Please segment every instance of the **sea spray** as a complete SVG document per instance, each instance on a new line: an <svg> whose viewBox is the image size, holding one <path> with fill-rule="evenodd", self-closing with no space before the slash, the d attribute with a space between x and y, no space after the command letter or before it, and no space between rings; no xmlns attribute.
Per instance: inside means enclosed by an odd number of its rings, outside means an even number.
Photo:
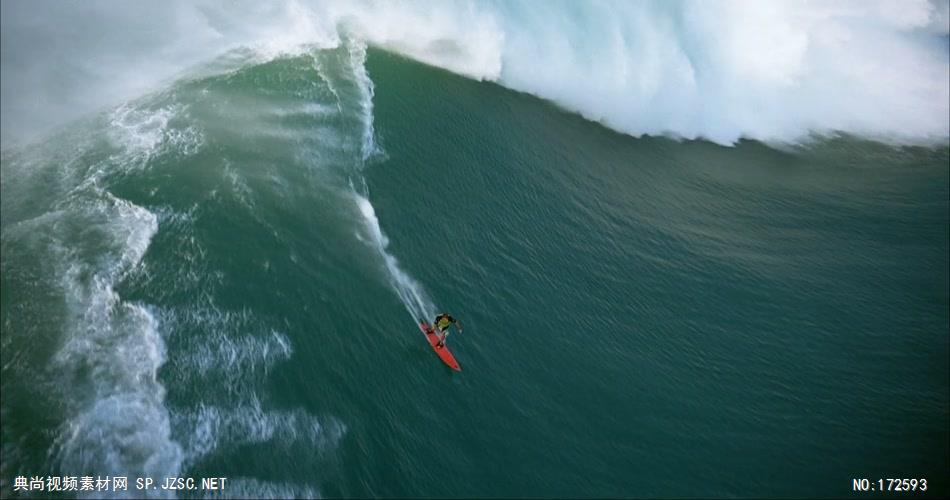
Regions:
<svg viewBox="0 0 950 500"><path fill-rule="evenodd" d="M431 318L435 313L435 307L420 284L400 267L398 261L388 250L389 240L382 231L373 206L368 199L359 194L354 193L355 200L363 217L366 228L370 235L372 243L383 259L389 276L390 283L412 318L416 320Z"/></svg>
<svg viewBox="0 0 950 500"><path fill-rule="evenodd" d="M140 9L109 4L58 5L51 18L35 16L28 6L4 3L4 42L29 18L30 36L42 41L43 50L32 57L3 58L3 140L64 118L73 118L120 97L131 98L185 68L238 47L253 47L265 60L280 54L298 54L309 47L336 48L348 37L472 78L490 81L552 101L559 106L627 134L703 138L729 145L744 137L783 143L807 140L812 132L844 132L908 143L944 143L949 132L950 94L945 83L950 76L947 40L950 27L948 2L922 0L824 3L728 1L550 2L542 8L531 2L351 2L316 0L282 4L186 2L142 16ZM80 33L97 33L88 37L63 31L55 20L69 17L73 8L101 13L74 27ZM129 48L98 35L132 36L127 30L157 34ZM67 63L79 70L61 72ZM65 79L66 85L46 84Z"/></svg>

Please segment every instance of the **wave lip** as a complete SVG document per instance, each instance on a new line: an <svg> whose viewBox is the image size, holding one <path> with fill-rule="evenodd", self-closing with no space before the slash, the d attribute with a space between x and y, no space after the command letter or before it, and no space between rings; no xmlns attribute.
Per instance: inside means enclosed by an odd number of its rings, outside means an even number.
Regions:
<svg viewBox="0 0 950 500"><path fill-rule="evenodd" d="M128 96L191 65L241 47L265 59L317 49L337 48L353 38L471 78L487 80L541 97L626 134L703 138L729 145L742 138L792 142L806 139L810 133L843 132L906 143L946 142L950 131L949 48L950 6L941 0L900 0L816 2L731 0L719 2L665 0L585 2L551 1L542 8L532 2L403 2L291 1L280 6L237 3L178 4L174 16L158 7L150 20L111 5L81 8L104 9L103 16L84 16L110 24L86 26L84 32L107 32L118 38L133 37L129 29L144 24L163 35L131 46L68 39L58 25L34 26L29 37L41 36L50 48L34 57L4 58L4 125L69 116L109 96ZM65 77L37 68L60 68L62 59L81 66L86 61L136 61L135 65L81 68L87 73L115 75L91 85L66 78L67 93L53 95L43 83ZM16 28L34 18L29 7L5 7L5 26ZM31 108L22 103L43 103L57 112ZM25 32L7 28L5 42ZM162 61L143 70L140 60ZM97 96L85 96L91 86L97 89ZM43 91L50 95L27 98ZM130 23L114 22L128 16Z"/></svg>
<svg viewBox="0 0 950 500"><path fill-rule="evenodd" d="M341 46L353 38L471 78L490 81L555 102L566 109L630 135L669 135L731 144L741 138L792 142L804 139L811 133L843 132L908 143L946 141L950 131L948 39L950 18L946 0L847 1L803 3L790 0L705 2L700 0L666 1L549 2L542 8L531 2L353 2L313 0L266 6L253 3L179 5L174 17L159 8L149 26L162 37L129 47L89 42L73 47L55 25L38 31L52 48L35 57L5 58L3 106L22 123L55 115L27 107L23 102L65 103L56 112L71 116L76 102L91 103L111 95L128 95L200 61L243 46L264 59ZM57 59L73 61L163 61L150 71L128 64L110 68L82 68L91 74L116 74L99 82L96 99L85 98L78 82L64 94L23 99L32 92L49 92L46 85L29 85L30 79L46 82L58 77L34 68L58 68ZM87 26L85 31L131 37L123 23ZM9 8L5 26L17 27L30 13L27 7ZM132 14L109 5L101 19L114 20ZM14 123L5 112L5 125Z"/></svg>
<svg viewBox="0 0 950 500"><path fill-rule="evenodd" d="M672 135L689 139L702 138L729 145L742 138L792 142L804 139L812 132L840 131L906 142L945 140L950 133L948 79L946 3L916 2L879 2L871 9L866 1L806 4L787 2L672 2L560 3L556 9L525 12L522 4L502 4L497 15L505 29L504 65L498 83L548 99L585 117L631 135Z"/></svg>

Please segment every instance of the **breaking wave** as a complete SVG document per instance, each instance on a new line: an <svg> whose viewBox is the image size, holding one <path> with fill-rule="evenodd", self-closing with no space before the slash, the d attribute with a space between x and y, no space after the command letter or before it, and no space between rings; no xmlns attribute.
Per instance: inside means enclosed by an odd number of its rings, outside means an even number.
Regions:
<svg viewBox="0 0 950 500"><path fill-rule="evenodd" d="M616 130L636 136L644 134L707 139L727 145L744 138L783 142L799 141L813 134L843 132L900 142L944 142L950 132L950 63L948 59L948 2L936 0L826 2L750 1L548 2L542 7L532 2L343 2L314 0L281 4L180 2L145 21L134 7L95 4L112 23L94 27L120 36L147 26L160 34L135 46L136 54L94 39L80 44L59 34L54 24L33 27L53 47L41 56L54 61L4 62L4 125L49 115L36 107L61 105L66 115L92 109L111 96L126 96L199 61L211 59L235 47L253 47L260 58L312 48L338 47L349 37L473 78L491 81L544 98ZM57 68L59 57L73 65L94 64L85 73L111 76L75 89L97 88L97 96L77 96L86 90L32 100L23 98L45 88L35 84L45 75L33 65ZM3 19L12 25L29 8L8 6ZM56 16L67 16L71 7L66 5ZM115 67L102 67L102 61L115 61ZM133 63L140 60L154 62L148 67Z"/></svg>

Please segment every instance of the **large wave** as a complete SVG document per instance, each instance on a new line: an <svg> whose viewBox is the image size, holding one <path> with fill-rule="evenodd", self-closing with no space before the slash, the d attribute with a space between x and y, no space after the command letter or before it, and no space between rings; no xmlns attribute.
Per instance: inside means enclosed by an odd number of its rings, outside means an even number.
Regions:
<svg viewBox="0 0 950 500"><path fill-rule="evenodd" d="M468 77L491 81L542 97L621 132L709 139L726 145L744 137L772 141L798 141L813 133L843 132L907 143L945 141L950 132L950 63L948 59L948 1L922 0L841 2L741 1L544 2L376 2L296 1L280 5L247 3L182 2L160 7L122 6L111 3L59 4L50 16L22 25L35 6L3 3L3 42L5 54L3 61L4 140L105 103L110 99L126 98L190 65L242 44L279 52L304 44L328 47L339 45L341 30L375 45Z"/></svg>

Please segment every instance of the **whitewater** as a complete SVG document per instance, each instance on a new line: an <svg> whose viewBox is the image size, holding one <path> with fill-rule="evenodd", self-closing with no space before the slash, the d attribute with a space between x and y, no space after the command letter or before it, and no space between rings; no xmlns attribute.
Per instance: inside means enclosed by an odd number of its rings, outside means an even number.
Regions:
<svg viewBox="0 0 950 500"><path fill-rule="evenodd" d="M742 138L791 143L806 139L812 134L849 133L902 143L942 142L948 134L950 64L947 57L950 16L946 0L822 2L688 1L599 2L595 3L550 2L543 10L524 2L305 2L300 0L277 4L197 2L172 2L166 6L123 6L106 2L60 7L22 34L9 21L3 31L6 47L43 46L27 59L4 58L3 91L4 124L19 123L18 127L3 126L5 142L22 136L25 123L34 131L125 98L134 97L194 65L240 46L254 46L266 54L293 52L303 44L324 48L339 46L341 33L471 78L490 81L552 101L587 118L632 136L662 135L732 144ZM103 21L107 36L74 44L67 35ZM45 88L52 71L68 73L65 92ZM5 4L4 19L15 20L24 4ZM126 37L136 40L133 46L108 42Z"/></svg>

